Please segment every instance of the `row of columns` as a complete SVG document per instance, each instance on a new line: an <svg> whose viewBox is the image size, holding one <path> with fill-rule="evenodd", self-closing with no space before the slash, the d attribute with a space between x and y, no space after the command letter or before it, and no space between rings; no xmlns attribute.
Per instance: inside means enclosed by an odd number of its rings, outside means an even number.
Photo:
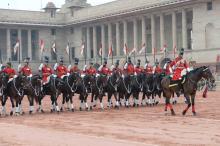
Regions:
<svg viewBox="0 0 220 146"><path fill-rule="evenodd" d="M6 50L7 56L7 58L12 58L13 52L14 54L13 50L14 46L11 45L11 39L10 35L11 37L10 33L11 35L10 31L12 30L8 29L6 31L6 44L7 52ZM31 30L28 30L28 50L27 48L28 54L28 58L29 56L32 60L32 53L31 38ZM20 57L22 60L22 57L26 57L27 56L23 56L22 51L23 53L22 48L22 44L23 46L22 41L22 30L20 29L18 29L18 37L17 37L19 41L20 45L20 50L21 48L20 53Z"/></svg>
<svg viewBox="0 0 220 146"><path fill-rule="evenodd" d="M110 23L106 26L108 26L108 42L109 46L106 46L105 33L105 26L103 23L101 26L101 42L103 50L102 51L103 57L105 57L106 53L107 53L105 48L109 48L112 43L112 24ZM187 28L186 11L182 9L182 46L183 48L187 48ZM172 41L173 39L172 48L177 47L177 22L176 13L172 11ZM166 43L165 37L165 33L164 16L162 13L160 16L160 47L163 48ZM150 18L151 20L151 30L152 48L156 48L156 28L155 15L152 14ZM120 22L116 22L116 55L120 57L120 51L121 47L120 45L121 41L120 26ZM134 48L138 49L138 26L137 19L133 19L133 32L134 40L133 45L134 43ZM146 19L144 16L141 18L142 38L142 44L146 44L147 37L146 32ZM96 58L98 53L97 52L97 30L96 26L93 26L93 50L94 58ZM128 44L128 25L127 20L123 21L123 36L124 44ZM87 54L88 58L91 58L91 50L90 45L91 47L90 40L90 27L87 27Z"/></svg>

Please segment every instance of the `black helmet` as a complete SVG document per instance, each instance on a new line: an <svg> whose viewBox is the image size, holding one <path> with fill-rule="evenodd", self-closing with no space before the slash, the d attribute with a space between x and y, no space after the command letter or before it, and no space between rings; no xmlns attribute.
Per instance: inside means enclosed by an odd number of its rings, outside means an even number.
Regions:
<svg viewBox="0 0 220 146"><path fill-rule="evenodd" d="M120 60L116 60L115 65L117 65L118 67Z"/></svg>
<svg viewBox="0 0 220 146"><path fill-rule="evenodd" d="M131 57L128 57L128 63L131 63Z"/></svg>
<svg viewBox="0 0 220 146"><path fill-rule="evenodd" d="M49 62L49 57L47 56L44 57L44 62L47 63Z"/></svg>
<svg viewBox="0 0 220 146"><path fill-rule="evenodd" d="M94 64L91 60L90 63L91 66Z"/></svg>
<svg viewBox="0 0 220 146"><path fill-rule="evenodd" d="M137 66L140 66L141 62L141 60L139 58L137 61Z"/></svg>
<svg viewBox="0 0 220 146"><path fill-rule="evenodd" d="M75 65L78 65L79 61L79 59L77 58L75 58Z"/></svg>
<svg viewBox="0 0 220 146"><path fill-rule="evenodd" d="M104 64L107 64L107 58L104 58Z"/></svg>
<svg viewBox="0 0 220 146"><path fill-rule="evenodd" d="M26 57L24 60L24 62L28 63L30 61L30 57Z"/></svg>
<svg viewBox="0 0 220 146"><path fill-rule="evenodd" d="M7 61L7 65L11 67L12 65L13 64L9 61L8 63Z"/></svg>
<svg viewBox="0 0 220 146"><path fill-rule="evenodd" d="M155 64L158 65L159 65L159 63L158 59L156 59Z"/></svg>
<svg viewBox="0 0 220 146"><path fill-rule="evenodd" d="M148 59L146 59L145 63L146 61L146 63L150 63Z"/></svg>
<svg viewBox="0 0 220 146"><path fill-rule="evenodd" d="M64 62L63 57L60 57L60 63L63 63Z"/></svg>
<svg viewBox="0 0 220 146"><path fill-rule="evenodd" d="M181 48L179 54L179 55L183 56L184 54L184 48Z"/></svg>

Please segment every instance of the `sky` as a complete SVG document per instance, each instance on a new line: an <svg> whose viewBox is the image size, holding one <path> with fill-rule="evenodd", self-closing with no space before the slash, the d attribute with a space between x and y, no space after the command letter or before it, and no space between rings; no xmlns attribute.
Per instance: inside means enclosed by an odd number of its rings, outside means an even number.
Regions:
<svg viewBox="0 0 220 146"><path fill-rule="evenodd" d="M8 9L13 9L30 10L35 10L37 11L41 9L41 6L44 7L46 6L47 2L54 2L56 6L57 7L61 7L61 5L65 3L65 0L0 0L0 8L6 9L10 8ZM102 4L104 3L114 1L112 0L87 0L87 2L93 5L97 5Z"/></svg>

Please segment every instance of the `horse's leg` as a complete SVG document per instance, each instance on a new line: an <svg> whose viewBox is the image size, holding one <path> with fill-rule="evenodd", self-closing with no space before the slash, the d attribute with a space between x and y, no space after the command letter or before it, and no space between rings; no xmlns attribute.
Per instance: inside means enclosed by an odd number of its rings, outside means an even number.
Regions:
<svg viewBox="0 0 220 146"><path fill-rule="evenodd" d="M194 116L196 116L195 105L195 94L191 95L192 108L192 112Z"/></svg>
<svg viewBox="0 0 220 146"><path fill-rule="evenodd" d="M117 96L117 92L114 92L115 102L116 100L115 108L119 108L120 104L119 106L119 97Z"/></svg>
<svg viewBox="0 0 220 146"><path fill-rule="evenodd" d="M99 96L100 104L101 110L104 110L104 106L102 101L103 99L103 94L102 94L100 95Z"/></svg>
<svg viewBox="0 0 220 146"><path fill-rule="evenodd" d="M171 103L170 105L170 99L172 95L172 92L168 90L166 90L165 89L164 94L166 98L165 111L166 112L167 112L167 108L170 108L171 112L171 115L175 115L174 109L173 108Z"/></svg>
<svg viewBox="0 0 220 146"><path fill-rule="evenodd" d="M28 97L27 95L29 102L29 114L32 114L34 110L34 100L33 96L29 95Z"/></svg>
<svg viewBox="0 0 220 146"><path fill-rule="evenodd" d="M19 104L20 104L20 100L18 100L15 96L16 106L15 114L16 116L20 115Z"/></svg>
<svg viewBox="0 0 220 146"><path fill-rule="evenodd" d="M44 113L44 111L42 107L42 103L43 97L41 94L38 98L38 103L39 105L38 112Z"/></svg>
<svg viewBox="0 0 220 146"><path fill-rule="evenodd" d="M65 93L63 93L62 104L61 108L60 109L61 113L64 109L65 103L67 99L67 94Z"/></svg>
<svg viewBox="0 0 220 146"><path fill-rule="evenodd" d="M51 112L52 114L55 110L55 106L54 108L55 101L54 103L55 100L53 95L51 95L50 99L51 97Z"/></svg>
<svg viewBox="0 0 220 146"><path fill-rule="evenodd" d="M84 100L83 98L85 98L81 95L83 94L80 94L80 106L79 110L82 111L83 110Z"/></svg>
<svg viewBox="0 0 220 146"><path fill-rule="evenodd" d="M11 104L12 108L10 114L11 116L15 114L15 107L14 100L10 97Z"/></svg>
<svg viewBox="0 0 220 146"><path fill-rule="evenodd" d="M24 114L23 107L22 109L22 104L23 96L19 101L19 111L21 115Z"/></svg>
<svg viewBox="0 0 220 146"><path fill-rule="evenodd" d="M71 94L70 93L68 99L69 97L69 101L71 105L70 104L70 109L73 113L75 110L74 111L73 99L73 95Z"/></svg>
<svg viewBox="0 0 220 146"><path fill-rule="evenodd" d="M184 95L186 100L188 104L186 108L182 113L184 116L186 114L188 110L191 106L191 102L189 96L190 95Z"/></svg>
<svg viewBox="0 0 220 146"><path fill-rule="evenodd" d="M126 103L125 104L126 107L129 108L129 100L130 94L126 93L125 96Z"/></svg>
<svg viewBox="0 0 220 146"><path fill-rule="evenodd" d="M146 95L145 97L146 93L144 91L142 97L141 105L144 106L146 105Z"/></svg>
<svg viewBox="0 0 220 146"><path fill-rule="evenodd" d="M60 112L60 109L58 105L57 100L59 96L58 92L57 91L55 95L52 96L54 96L54 100L55 108L58 113Z"/></svg>
<svg viewBox="0 0 220 146"><path fill-rule="evenodd" d="M113 94L112 92L108 92L108 103L107 107L110 108L111 108L111 98Z"/></svg>
<svg viewBox="0 0 220 146"><path fill-rule="evenodd" d="M2 113L1 113L4 117L6 114L6 106L5 108L6 102L8 97L5 95L2 96L2 102L1 100L2 104Z"/></svg>
<svg viewBox="0 0 220 146"><path fill-rule="evenodd" d="M89 111L89 107L87 101L87 99L88 95L86 94L81 95L84 97L84 101L86 110Z"/></svg>

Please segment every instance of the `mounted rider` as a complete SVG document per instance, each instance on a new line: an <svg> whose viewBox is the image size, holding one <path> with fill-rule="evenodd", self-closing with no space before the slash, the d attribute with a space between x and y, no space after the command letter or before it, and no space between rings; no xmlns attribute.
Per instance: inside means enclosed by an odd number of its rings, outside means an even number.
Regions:
<svg viewBox="0 0 220 146"><path fill-rule="evenodd" d="M44 60L44 64L41 64L39 67L39 71L42 75L42 76L43 85L47 85L45 84L49 83L50 79L50 77L53 73L53 71L51 67L49 65L49 57L45 56Z"/></svg>
<svg viewBox="0 0 220 146"><path fill-rule="evenodd" d="M166 76L171 76L172 78L173 71L171 67L170 66L171 60L170 60L166 62L163 68L165 72Z"/></svg>
<svg viewBox="0 0 220 146"><path fill-rule="evenodd" d="M85 74L91 76L95 76L97 72L94 66L93 62L90 62L90 63L89 67L85 70Z"/></svg>
<svg viewBox="0 0 220 146"><path fill-rule="evenodd" d="M124 70L123 71L126 77L127 76L134 75L135 70L134 67L133 62L132 64L131 59L132 58L128 57L128 61L127 62L124 66ZM124 76L123 75L123 77L124 77Z"/></svg>
<svg viewBox="0 0 220 146"><path fill-rule="evenodd" d="M183 57L184 53L184 50L183 47L180 51L179 55L170 63L170 68L173 68L174 71L172 72L174 72L172 80L176 81L181 80L182 80L182 78L185 74L186 76L186 73L190 71L189 66L187 62Z"/></svg>
<svg viewBox="0 0 220 146"><path fill-rule="evenodd" d="M153 74L159 74L163 72L162 68L159 66L159 62L158 59L156 59L155 64L155 66L153 68Z"/></svg>
<svg viewBox="0 0 220 146"><path fill-rule="evenodd" d="M147 74L152 74L153 72L153 67L151 66L149 61L147 60L146 59L146 63L144 67L144 72Z"/></svg>
<svg viewBox="0 0 220 146"><path fill-rule="evenodd" d="M79 63L79 59L77 58L75 58L75 62L73 67L70 69L70 73L76 73L80 74L81 72L81 71L78 66Z"/></svg>
<svg viewBox="0 0 220 146"><path fill-rule="evenodd" d="M101 65L98 69L98 73L101 75L107 76L111 74L111 72L109 68L107 66L107 60L108 59L104 58L104 62L103 65Z"/></svg>
<svg viewBox="0 0 220 146"><path fill-rule="evenodd" d="M8 63L7 61L6 67L0 72L3 73L4 73L9 76L8 84L9 83L13 80L13 79L17 77L15 69L12 68L12 65L10 61Z"/></svg>
<svg viewBox="0 0 220 146"><path fill-rule="evenodd" d="M135 75L139 75L139 74L143 73L143 68L141 66L141 60L139 58L138 60L137 63L138 61L137 66L136 64L134 71L135 69Z"/></svg>
<svg viewBox="0 0 220 146"><path fill-rule="evenodd" d="M116 60L115 64L113 66L112 64L111 71L111 72L115 72L115 71L120 73L121 74L122 74L122 70L119 68L120 60Z"/></svg>
<svg viewBox="0 0 220 146"><path fill-rule="evenodd" d="M24 66L20 68L19 73L20 73L25 76L29 78L30 78L34 75L32 75L32 70L29 65L30 58L28 57L27 56L24 60L25 64Z"/></svg>
<svg viewBox="0 0 220 146"><path fill-rule="evenodd" d="M61 79L62 79L67 75L68 71L67 67L64 65L64 62L63 57L61 57L59 63L59 65L54 68L54 72L55 71L58 78Z"/></svg>

